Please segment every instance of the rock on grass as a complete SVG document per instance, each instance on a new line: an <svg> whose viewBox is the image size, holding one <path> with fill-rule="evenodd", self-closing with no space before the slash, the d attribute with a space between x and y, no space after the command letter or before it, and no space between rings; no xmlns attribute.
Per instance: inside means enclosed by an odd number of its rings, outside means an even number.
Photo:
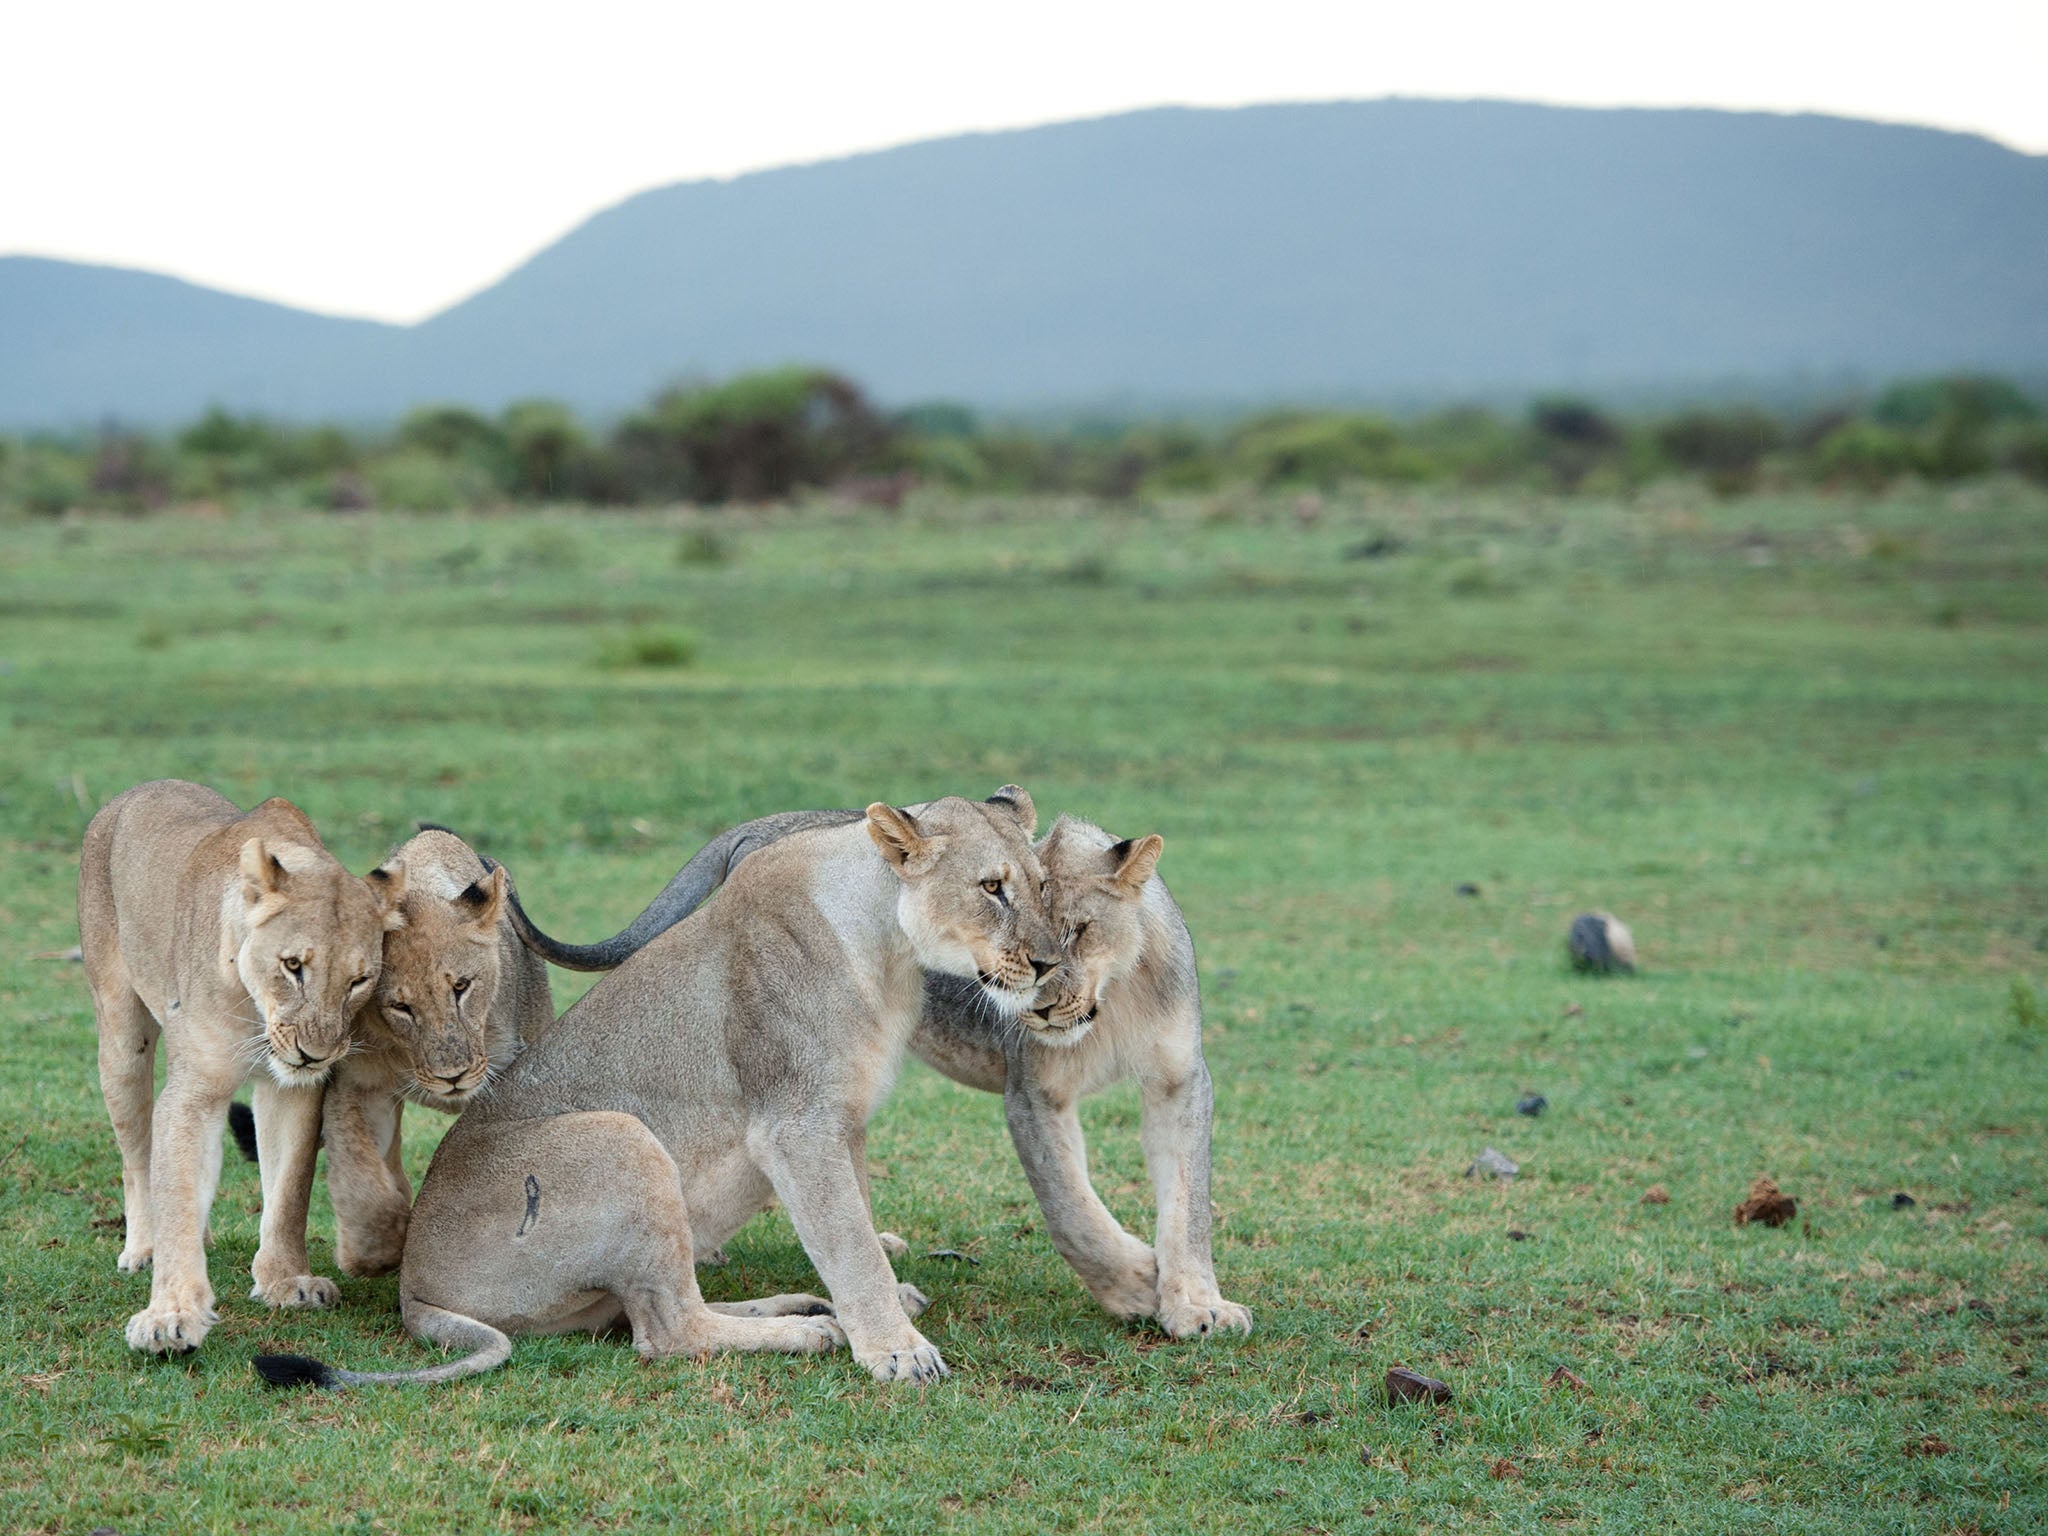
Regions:
<svg viewBox="0 0 2048 1536"><path fill-rule="evenodd" d="M1797 1214L1796 1200L1782 1192L1772 1179L1760 1175L1753 1183L1748 1197L1734 1209L1734 1223L1740 1227L1754 1222L1773 1227L1783 1226Z"/></svg>
<svg viewBox="0 0 2048 1536"><path fill-rule="evenodd" d="M1635 972L1636 956L1630 929L1611 913L1596 911L1582 914L1575 918L1569 931L1567 945L1574 969L1598 974Z"/></svg>

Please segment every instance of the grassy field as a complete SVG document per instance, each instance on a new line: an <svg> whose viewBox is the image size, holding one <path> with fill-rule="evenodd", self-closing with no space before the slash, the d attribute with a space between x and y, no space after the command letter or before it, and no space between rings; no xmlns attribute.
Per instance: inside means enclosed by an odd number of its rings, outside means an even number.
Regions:
<svg viewBox="0 0 2048 1536"><path fill-rule="evenodd" d="M0 527L0 1009L0 1177L7 1283L0 1295L0 1529L41 1532L898 1529L1615 1530L2023 1532L2048 1517L2048 496L1993 483L1877 499L1715 501L1678 487L1619 502L1430 494L1107 509L1002 501L865 512L439 518L179 515ZM280 1396L257 1385L248 1357L288 1349L355 1365L417 1363L388 1281L345 1283L337 1312L271 1315L243 1299L258 1226L255 1170L231 1162L214 1218L223 1321L193 1360L142 1360L119 1337L147 1282L118 1274L118 1162L95 1082L92 1018L71 946L77 838L93 808L129 783L169 774L300 802L359 871L423 817L448 822L512 865L535 916L565 937L610 933L717 827L766 810L987 791L1007 779L1128 835L1154 830L1201 950L1217 1108L1218 1275L1259 1320L1255 1336L1182 1346L1100 1315L1051 1249L1003 1133L1000 1105L910 1065L870 1139L879 1220L913 1242L898 1270L936 1300L925 1326L955 1374L927 1392L876 1388L843 1356L642 1363L617 1340L527 1340L497 1375L435 1391ZM714 1299L817 1284L779 1213L752 1224L703 1282ZM1150 1231L1131 1093L1086 1108L1098 1187L1128 1224ZM1573 976L1561 944L1572 914L1599 906L1631 921L1646 965L1632 980ZM1792 1225L1736 1228L1730 1211L1760 1173L1798 1197ZM1448 1408L1387 1407L1380 1380L1399 1361L1456 1386ZM1507 1186L1460 1176L1488 1144L1522 1164ZM414 1110L407 1153L417 1175L445 1122ZM314 1212L316 1266L330 1255L324 1195Z"/></svg>

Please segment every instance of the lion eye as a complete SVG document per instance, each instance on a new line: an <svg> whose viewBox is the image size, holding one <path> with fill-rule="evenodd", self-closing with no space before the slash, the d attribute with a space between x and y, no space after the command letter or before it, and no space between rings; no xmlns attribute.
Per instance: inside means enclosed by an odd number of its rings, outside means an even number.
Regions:
<svg viewBox="0 0 2048 1536"><path fill-rule="evenodd" d="M989 894L999 896L1002 891L1002 882L998 879L988 879L980 882L982 889Z"/></svg>
<svg viewBox="0 0 2048 1536"><path fill-rule="evenodd" d="M473 982L467 978L457 979L453 984L452 989L454 995L458 998L466 994Z"/></svg>
<svg viewBox="0 0 2048 1536"><path fill-rule="evenodd" d="M371 977L366 974L357 977L350 983L349 992L360 991L370 985Z"/></svg>
<svg viewBox="0 0 2048 1536"><path fill-rule="evenodd" d="M283 957L281 963L284 969L295 978L302 973L303 967L302 962L296 957Z"/></svg>
<svg viewBox="0 0 2048 1536"><path fill-rule="evenodd" d="M1086 933L1090 925L1086 921L1074 926L1068 937L1068 945L1077 944Z"/></svg>
<svg viewBox="0 0 2048 1536"><path fill-rule="evenodd" d="M414 1017L413 1011L408 1005L394 1002L387 1005L387 1011L410 1023Z"/></svg>

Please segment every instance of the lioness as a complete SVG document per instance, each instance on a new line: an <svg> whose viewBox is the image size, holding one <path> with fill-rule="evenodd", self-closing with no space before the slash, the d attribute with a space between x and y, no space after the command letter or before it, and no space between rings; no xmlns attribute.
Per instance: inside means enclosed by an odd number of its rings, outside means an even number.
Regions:
<svg viewBox="0 0 2048 1536"><path fill-rule="evenodd" d="M1015 1027L987 1012L976 989L942 975L928 976L924 1011L909 1051L958 1083L1003 1095L1011 1136L1056 1246L1105 1309L1122 1318L1152 1317L1176 1339L1253 1326L1250 1311L1221 1297L1213 1272L1209 1186L1213 1090L1201 1049L1200 997L1192 938L1165 884L1154 872L1164 845L1158 835L1123 841L1084 821L1062 815L1036 849L1047 875L1051 915L1062 938L1063 964ZM729 829L693 856L635 922L613 938L588 946L563 945L535 927L512 894L512 919L527 943L554 963L581 970L616 965L639 944L697 904L748 854L802 827L838 824L854 812L783 812ZM1157 1200L1155 1243L1150 1248L1121 1227L1091 1187L1077 1099L1134 1076L1142 1094L1141 1142Z"/></svg>
<svg viewBox="0 0 2048 1536"><path fill-rule="evenodd" d="M600 1329L624 1315L644 1356L729 1350L818 1351L845 1341L876 1380L933 1381L947 1372L939 1351L915 1329L868 1213L864 1132L921 1014L924 969L977 981L984 1007L1014 1020L1058 961L1030 836L1036 816L1024 791L1008 787L984 804L950 798L906 810L874 803L859 823L799 831L746 858L720 901L659 935L598 984L520 1056L499 1086L464 1113L437 1150L414 1209L400 1273L402 1317L414 1337L471 1352L464 1359L413 1373L344 1373L292 1357L260 1357L256 1368L274 1382L444 1381L493 1367L510 1355L510 1333ZM802 1315L823 1305L802 1295L711 1309L697 1291L692 1254L715 1247L778 1197L830 1293L835 1317Z"/></svg>
<svg viewBox="0 0 2048 1536"><path fill-rule="evenodd" d="M367 882L350 874L328 853L308 818L286 799L271 799L247 814L202 785L168 780L142 784L114 798L93 818L84 837L79 879L81 954L98 1024L101 1085L122 1155L126 1239L116 1264L125 1272L154 1266L149 1306L126 1324L126 1341L139 1351L178 1352L197 1348L217 1318L204 1253L205 1231L220 1171L222 1129L233 1090L254 1073L264 1207L251 1296L273 1306L326 1306L337 1298L332 1280L310 1274L304 1235L321 1108L320 1085L349 1044L349 1019L379 978L384 933L398 921L404 877L381 871ZM168 1049L167 1083L152 1107L155 1048L161 1033Z"/></svg>
<svg viewBox="0 0 2048 1536"><path fill-rule="evenodd" d="M404 1099L456 1114L508 1068L523 1046L553 1022L554 1012L546 965L522 943L505 916L506 872L486 865L462 839L442 829L428 827L394 851L381 868L402 881L404 925L385 937L382 970L372 997L355 1019L356 1048L335 1068L323 1108L328 1184L335 1215L337 1267L353 1277L389 1273L401 1262L412 1192L400 1156L400 1123Z"/></svg>

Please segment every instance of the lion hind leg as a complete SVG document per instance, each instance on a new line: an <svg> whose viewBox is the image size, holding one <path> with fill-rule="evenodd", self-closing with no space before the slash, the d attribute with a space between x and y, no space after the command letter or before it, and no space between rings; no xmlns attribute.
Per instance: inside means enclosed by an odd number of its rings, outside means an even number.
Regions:
<svg viewBox="0 0 2048 1536"><path fill-rule="evenodd" d="M126 981L124 975L91 988L99 1034L99 1073L103 1095L121 1155L125 1240L116 1267L126 1273L151 1267L154 1248L150 1176L156 1047L161 1030L147 1008Z"/></svg>

